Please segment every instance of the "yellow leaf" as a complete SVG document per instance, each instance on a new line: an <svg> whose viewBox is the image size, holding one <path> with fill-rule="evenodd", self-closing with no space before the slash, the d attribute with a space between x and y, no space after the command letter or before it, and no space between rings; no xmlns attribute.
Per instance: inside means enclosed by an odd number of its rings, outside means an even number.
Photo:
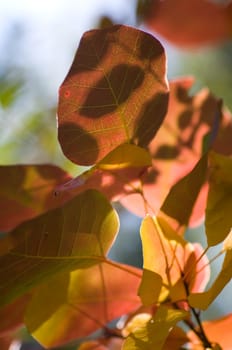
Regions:
<svg viewBox="0 0 232 350"><path fill-rule="evenodd" d="M157 311L155 315L151 319L144 317L144 318L140 325L137 325L134 330L126 339L123 345L122 350L152 350L150 349L161 350L171 329L176 325L176 323L186 318L188 314L186 311L169 309L164 306L160 306Z"/></svg>
<svg viewBox="0 0 232 350"><path fill-rule="evenodd" d="M11 234L12 238L18 243L10 252L0 257L0 293L1 297L0 304L8 303L29 290L38 284L48 280L55 273L62 271L68 271L93 265L103 261L111 246L118 231L119 223L117 214L108 201L101 193L94 190L89 190L84 192L70 201L62 207L51 211L35 219L26 222L17 227Z"/></svg>
<svg viewBox="0 0 232 350"><path fill-rule="evenodd" d="M230 232L226 238L223 243L223 249L224 251L231 250L232 248L232 230L231 228Z"/></svg>
<svg viewBox="0 0 232 350"><path fill-rule="evenodd" d="M152 161L151 155L144 149L132 144L123 144L118 147L112 151L95 166L100 169L106 170L110 170L121 169L129 167L135 167L150 166Z"/></svg>
<svg viewBox="0 0 232 350"><path fill-rule="evenodd" d="M232 276L232 270L231 266L232 262L232 250L228 250L227 252L220 272L216 278L214 282L208 291L201 293L194 293L190 294L189 298L189 302L191 306L197 308L206 310L208 307L220 293L229 281L231 280Z"/></svg>
<svg viewBox="0 0 232 350"><path fill-rule="evenodd" d="M209 183L209 190L207 202L205 225L208 244L210 246L215 245L223 241L230 231L232 226L232 175L232 159L226 156L211 152L210 155L210 165L211 171Z"/></svg>

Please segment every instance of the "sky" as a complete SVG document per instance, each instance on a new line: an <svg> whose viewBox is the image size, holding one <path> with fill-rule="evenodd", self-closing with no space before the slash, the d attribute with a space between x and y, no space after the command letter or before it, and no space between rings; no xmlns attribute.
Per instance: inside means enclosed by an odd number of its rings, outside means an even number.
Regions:
<svg viewBox="0 0 232 350"><path fill-rule="evenodd" d="M0 0L0 21L1 25L0 34L0 50L6 53L13 52L13 58L24 70L27 65L29 71L33 68L33 73L40 75L39 80L46 79L47 90L54 90L60 84L66 73L81 36L85 31L93 28L100 14L106 14L114 17L115 20L131 24L134 22L134 10L135 0L84 0L44 0L35 2L30 0ZM19 51L12 48L8 38L16 39L15 44ZM20 35L23 40L19 43Z"/></svg>

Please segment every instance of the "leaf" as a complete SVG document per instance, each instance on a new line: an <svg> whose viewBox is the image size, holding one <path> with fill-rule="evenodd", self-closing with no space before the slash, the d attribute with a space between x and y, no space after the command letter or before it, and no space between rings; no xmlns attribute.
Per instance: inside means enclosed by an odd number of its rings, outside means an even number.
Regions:
<svg viewBox="0 0 232 350"><path fill-rule="evenodd" d="M187 291L194 290L202 290L202 288L208 280L209 276L209 269L202 270L201 274L197 275L198 268L202 266L202 262L198 261L199 256L202 252L198 245L194 246L187 242L180 236L175 233L164 219L147 216L143 221L140 229L143 251L143 268L161 276L162 280L162 288L159 297L159 301L163 301L169 296L173 302L175 302L186 299L187 295ZM150 293L156 295L157 291L152 289L154 287L153 280L151 279L149 288L149 279L145 274L144 280L146 277L146 286ZM160 288L159 284L157 284L157 288ZM158 300L154 299L154 303Z"/></svg>
<svg viewBox="0 0 232 350"><path fill-rule="evenodd" d="M157 302L159 297L162 285L162 279L160 275L150 270L144 269L143 272L142 280L138 291L138 295L139 295L144 306L149 306Z"/></svg>
<svg viewBox="0 0 232 350"><path fill-rule="evenodd" d="M153 140L149 145L149 151L152 157L152 167L147 170L143 175L141 179L143 186L143 198L140 194L136 193L124 197L119 201L128 209L140 216L144 217L148 211L152 216L157 213L173 185L174 185L185 176L190 173L202 156L202 148L203 140L206 134L213 134L218 123L219 115L221 115L221 101L218 101L207 89L203 89L194 95L189 92L193 84L193 79L189 78L183 78L178 80L174 80L170 82L170 95L168 112L161 126ZM207 189L204 185L199 194L197 201L190 218L190 225L195 226L203 222L207 193ZM223 149L222 145L225 145L221 132L221 127L228 128L228 118L226 118L226 123L224 123L224 114L222 120L222 125L219 130L220 140L214 140L215 148L219 149ZM145 208L144 204L144 197L149 204L149 208ZM229 137L224 140L227 142Z"/></svg>
<svg viewBox="0 0 232 350"><path fill-rule="evenodd" d="M87 267L100 262L104 259L114 240L118 230L118 216L109 203L101 193L93 190L88 190L67 203L62 207L49 212L33 220L27 222L19 226L11 234L12 238L19 244L5 256L0 257L0 284L1 304L9 303L19 296L25 293L33 287L38 284L49 279L54 273L73 270L77 268Z"/></svg>
<svg viewBox="0 0 232 350"><path fill-rule="evenodd" d="M69 191L76 194L80 193L88 189L96 189L100 191L111 201L115 201L124 195L135 191L135 187L136 185L139 191L140 184L140 177L147 167L151 165L151 157L147 150L131 144L124 144L119 146L108 154L98 163L89 170L85 171L77 177L72 179L66 183L58 186L55 191L57 195L65 191Z"/></svg>
<svg viewBox="0 0 232 350"><path fill-rule="evenodd" d="M169 309L164 306L160 306L157 311L154 317L144 323L141 327L137 328L128 336L123 345L122 350L146 350L155 349L157 350L162 349L166 339L170 331L176 323L185 318L189 314L182 310L175 310Z"/></svg>
<svg viewBox="0 0 232 350"><path fill-rule="evenodd" d="M82 344L81 345L78 349L81 350L108 350L106 349L112 350L110 349L117 350L121 350L122 341L124 341L121 339L116 337L112 338L112 337L108 339L101 339L97 341L89 341Z"/></svg>
<svg viewBox="0 0 232 350"><path fill-rule="evenodd" d="M141 304L137 295L137 291L141 276L141 270L136 268L121 264L106 262L86 269L76 270L69 273L59 274L50 281L39 288L34 295L27 309L26 318L26 324L31 334L45 347L56 347L75 339L86 336L100 328L103 328L110 321L137 308ZM51 329L57 330L51 333ZM121 282L126 280L126 284ZM41 307L41 305L46 305L46 307Z"/></svg>
<svg viewBox="0 0 232 350"><path fill-rule="evenodd" d="M123 144L118 147L111 152L106 155L96 166L98 169L107 170L114 170L127 168L132 167L132 168L137 167L143 167L151 165L151 157L149 153L144 149L132 144Z"/></svg>
<svg viewBox="0 0 232 350"><path fill-rule="evenodd" d="M189 302L192 307L202 309L204 310L208 308L208 307L220 293L227 284L231 280L232 276L232 271L231 267L232 261L232 252L230 249L226 254L224 260L220 273L218 275L212 285L206 292L200 293L194 293L190 294L189 299L188 297Z"/></svg>
<svg viewBox="0 0 232 350"><path fill-rule="evenodd" d="M210 158L210 164L211 170L209 182L209 190L207 202L205 224L208 245L212 246L217 244L224 240L229 233L232 227L232 180L231 176L232 172L232 159L226 156L221 155L211 151Z"/></svg>
<svg viewBox="0 0 232 350"><path fill-rule="evenodd" d="M218 349L229 350L231 349L231 334L230 330L232 329L232 315L230 314L211 321L204 321L203 320L202 325L208 338L212 343L216 344L216 343L221 345L217 348L215 346L215 350ZM195 334L191 331L189 333L188 331L188 336L193 344L199 344L199 338L197 338ZM202 350L205 348L202 345ZM198 349L201 350L200 346Z"/></svg>
<svg viewBox="0 0 232 350"><path fill-rule="evenodd" d="M53 193L56 186L71 179L70 176L60 168L52 165L48 165L22 165L0 166L0 213L1 211L0 228L1 231L9 231L13 229L24 221L31 219L51 209L61 205L70 198L70 194L67 193L59 198L55 198Z"/></svg>
<svg viewBox="0 0 232 350"><path fill-rule="evenodd" d="M87 341L83 343L82 343L78 349L81 350L121 350L121 346L123 341L124 340L118 337L109 337L107 338L101 338L95 341L93 340Z"/></svg>
<svg viewBox="0 0 232 350"><path fill-rule="evenodd" d="M190 0L187 2L184 0L173 1L175 0L156 1L152 0L147 7L144 20L146 24L151 29L172 43L180 47L195 48L203 45L218 44L219 42L227 40L231 38L231 24L232 8L230 2L226 5L205 0Z"/></svg>
<svg viewBox="0 0 232 350"><path fill-rule="evenodd" d="M9 350L12 343L12 338L8 336L4 337L0 337L0 346L1 350Z"/></svg>
<svg viewBox="0 0 232 350"><path fill-rule="evenodd" d="M147 145L154 136L163 120L167 107L167 83L165 73L166 67L164 51L159 42L150 35L134 28L121 25L117 25L105 29L88 31L83 36L70 70L60 89L58 112L58 137L64 154L75 163L82 165L92 165L104 158L108 153L121 144L132 142L143 147Z"/></svg>
<svg viewBox="0 0 232 350"><path fill-rule="evenodd" d="M1 321L0 326L0 337L6 336L9 335L15 331L19 328L23 326L24 322L24 314L29 301L31 297L31 294L27 293L14 301L0 309L0 317Z"/></svg>
<svg viewBox="0 0 232 350"><path fill-rule="evenodd" d="M188 340L187 336L184 331L180 328L175 326L176 327L173 327L168 336L162 349L163 350L170 350L170 349L174 350L178 350L182 349L182 345L184 345Z"/></svg>
<svg viewBox="0 0 232 350"><path fill-rule="evenodd" d="M223 242L223 251L231 250L232 248L232 229L231 229L228 235Z"/></svg>
<svg viewBox="0 0 232 350"><path fill-rule="evenodd" d="M187 226L193 210L195 204L200 191L202 187L206 180L206 176L208 167L208 154L206 153L198 162L191 172L184 177L180 180L172 187L165 200L161 207L161 211L178 221L179 225L183 225ZM183 205L179 205L176 203L183 203Z"/></svg>

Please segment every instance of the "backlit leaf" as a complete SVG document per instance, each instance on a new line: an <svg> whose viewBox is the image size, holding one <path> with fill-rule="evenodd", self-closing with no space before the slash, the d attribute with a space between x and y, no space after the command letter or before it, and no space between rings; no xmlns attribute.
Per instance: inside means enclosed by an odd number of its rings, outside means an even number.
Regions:
<svg viewBox="0 0 232 350"><path fill-rule="evenodd" d="M88 31L83 36L70 70L60 89L58 112L58 136L63 152L69 159L78 164L85 165L95 164L120 144L132 142L141 146L146 146L157 131L165 115L167 107L167 83L165 75L165 57L163 48L155 38L148 34L134 28L121 25L117 25L105 29Z"/></svg>
<svg viewBox="0 0 232 350"><path fill-rule="evenodd" d="M141 167L150 166L152 160L150 154L144 149L132 144L123 144L118 147L104 157L104 159L99 162L96 166L98 169L109 170L114 170L132 167Z"/></svg>
<svg viewBox="0 0 232 350"><path fill-rule="evenodd" d="M118 218L116 213L103 195L94 190L90 190L83 193L67 203L62 207L49 212L35 219L22 224L9 234L17 242L17 246L4 256L0 257L0 284L1 304L8 303L31 288L35 285L49 279L54 273L66 270L72 270L77 268L90 266L103 260L114 240L118 230Z"/></svg>
<svg viewBox="0 0 232 350"><path fill-rule="evenodd" d="M228 235L224 241L223 242L223 249L224 251L231 250L232 248L232 229L231 229Z"/></svg>
<svg viewBox="0 0 232 350"><path fill-rule="evenodd" d="M206 180L206 175L208 166L208 154L205 154L199 161L190 173L188 174L180 180L172 187L161 208L161 212L162 211L169 216L177 220L179 224L187 226L189 222L192 212L194 206L198 195L203 185ZM177 203L184 203L182 205Z"/></svg>
<svg viewBox="0 0 232 350"><path fill-rule="evenodd" d="M205 292L201 293L196 293L190 294L189 299L188 297L190 305L196 308L203 309L207 309L208 307L220 293L227 284L231 280L232 276L232 271L231 267L232 261L232 250L228 250L225 256L225 258L220 272L217 276L211 287Z"/></svg>
<svg viewBox="0 0 232 350"><path fill-rule="evenodd" d="M152 156L152 167L145 172L142 177L144 196L150 207L145 208L142 196L137 193L132 194L122 198L121 203L128 209L136 214L144 217L147 211L153 215L157 213L173 185L185 176L190 173L202 156L202 148L203 140L206 134L213 133L214 128L218 129L217 124L221 114L221 102L216 99L207 89L203 89L194 95L190 95L189 91L193 84L193 79L189 78L184 78L170 82L170 95L168 112L159 130L152 141L149 146L149 150ZM190 220L190 225L196 225L203 221L207 192L207 188L203 186L193 210ZM223 137L220 136L220 140L214 142L216 148L223 148L224 142ZM228 127L228 117L225 124L223 115L222 127ZM229 138L224 139L226 143ZM221 135L221 128L218 133ZM185 206L184 202L180 204ZM190 201L186 198L186 202Z"/></svg>
<svg viewBox="0 0 232 350"><path fill-rule="evenodd" d="M121 346L123 341L123 339L118 337L112 337L101 338L97 340L87 341L81 344L78 350L121 350Z"/></svg>
<svg viewBox="0 0 232 350"><path fill-rule="evenodd" d="M16 330L24 324L24 314L29 301L32 295L28 293L17 299L13 302L12 303L7 305L0 309L0 320L1 318L0 327L0 337L8 335Z"/></svg>
<svg viewBox="0 0 232 350"><path fill-rule="evenodd" d="M165 39L178 46L185 47L197 47L203 45L207 45L216 43L230 39L232 35L231 25L232 13L232 9L231 4L226 5L206 0L191 0L187 1L183 0L174 0L156 1L154 0L149 2L145 14L145 22L152 30L165 38Z"/></svg>
<svg viewBox="0 0 232 350"><path fill-rule="evenodd" d="M142 280L139 289L138 294L140 297L143 304L143 305L148 306L153 304L157 302L159 297L162 285L162 279L160 275L150 270L144 269L143 272Z"/></svg>
<svg viewBox="0 0 232 350"><path fill-rule="evenodd" d="M14 165L10 166L0 166L0 210L1 214L0 223L0 231L7 231L11 230L24 221L28 220L41 214L51 209L62 205L71 196L67 193L59 198L55 198L53 192L58 185L69 180L70 176L60 168L52 165Z"/></svg>
<svg viewBox="0 0 232 350"><path fill-rule="evenodd" d="M232 175L232 159L228 157L215 153L210 153L210 167L211 169L209 183L210 184L208 197L207 201L206 214L205 225L208 244L210 246L216 245L225 239L229 233L232 227Z"/></svg>
<svg viewBox="0 0 232 350"><path fill-rule="evenodd" d="M151 157L147 150L132 144L122 144L112 151L98 163L89 170L85 171L77 177L72 179L64 184L58 186L55 191L58 194L62 192L70 191L77 194L89 189L96 189L102 192L111 201L117 200L122 196L135 191L135 185L139 189L141 186L140 177L147 167L151 165Z"/></svg>
<svg viewBox="0 0 232 350"><path fill-rule="evenodd" d="M100 328L104 328L106 324L116 318L133 310L141 305L137 292L138 287L141 277L141 270L136 268L120 264L110 265L106 262L86 269L77 270L69 273L59 274L50 281L39 288L34 295L26 313L26 325L33 336L45 347L54 347L78 338L86 336ZM41 305L47 306L41 309ZM126 284L121 282L126 280ZM50 331L55 328L55 332Z"/></svg>
<svg viewBox="0 0 232 350"><path fill-rule="evenodd" d="M209 276L209 269L207 268L202 270L201 275L197 275L197 270L202 267L202 263L198 256L201 255L202 251L199 247L192 245L184 240L181 236L177 235L163 219L159 218L154 218L147 216L143 221L141 227L141 235L143 250L143 263L144 269L149 270L161 276L163 284L159 298L161 300L165 299L168 295L173 301L184 300L187 296L187 290L202 290L202 288L208 280ZM147 279L146 284L152 298L152 294L156 295L157 291L152 289L154 286L152 279L150 288L149 287L149 279Z"/></svg>
<svg viewBox="0 0 232 350"><path fill-rule="evenodd" d="M174 327L169 333L169 334L162 349L163 350L178 350L182 349L182 345L184 345L188 340L187 336L184 331L180 328L178 327Z"/></svg>
<svg viewBox="0 0 232 350"><path fill-rule="evenodd" d="M219 350L221 349L226 350L230 350L231 348L231 341L232 319L232 315L230 314L223 317L210 321L204 321L203 320L202 325L208 338L212 343L221 345L217 349L216 347L212 349ZM189 333L188 331L188 336L193 344L199 344L199 339L191 330ZM200 346L195 349L204 350L203 344L201 348Z"/></svg>
<svg viewBox="0 0 232 350"><path fill-rule="evenodd" d="M169 309L164 306L160 306L157 311L155 315L149 321L145 320L144 324L137 328L128 336L123 345L122 350L148 350L155 349L157 350L162 349L171 329L175 326L175 324L184 319L189 314L182 310L175 310Z"/></svg>

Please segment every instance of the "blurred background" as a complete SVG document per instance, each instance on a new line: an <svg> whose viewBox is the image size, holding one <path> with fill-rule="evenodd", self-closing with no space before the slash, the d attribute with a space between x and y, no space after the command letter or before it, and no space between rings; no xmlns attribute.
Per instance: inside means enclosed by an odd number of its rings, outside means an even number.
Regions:
<svg viewBox="0 0 232 350"><path fill-rule="evenodd" d="M50 163L58 165L75 175L82 170L67 160L63 155L57 142L56 123L56 111L58 90L70 67L81 36L87 30L104 26L113 23L120 23L134 26L148 30L139 19L137 10L138 0L43 0L36 2L28 0L0 0L0 149L0 165L38 163ZM227 42L211 47L206 47L195 50L180 49L167 42L157 34L166 50L168 58L168 78L174 78L179 76L192 75L196 77L196 87L207 86L218 96L222 98L229 109L232 110L232 42ZM111 257L120 261L140 266L142 262L139 235L140 220L117 205L122 218L121 229L118 240L111 253ZM231 283L217 300L215 304L207 311L205 317L212 318L232 311L229 295L232 287ZM23 332L25 343L20 349L20 344L15 343L10 350L29 349L41 349L37 343L32 344L32 340ZM204 236L202 228L198 228L193 237L201 241ZM71 349L71 347L63 347L62 349Z"/></svg>

